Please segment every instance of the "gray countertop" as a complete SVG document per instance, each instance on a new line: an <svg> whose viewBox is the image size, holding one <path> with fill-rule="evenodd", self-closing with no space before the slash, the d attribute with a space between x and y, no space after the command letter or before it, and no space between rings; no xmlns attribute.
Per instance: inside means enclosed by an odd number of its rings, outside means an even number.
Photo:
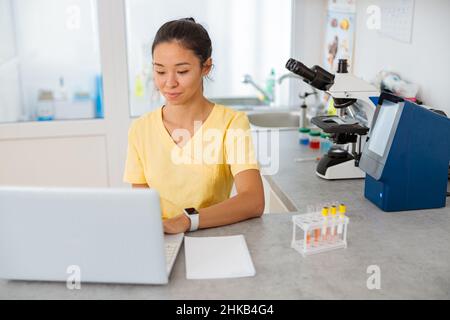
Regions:
<svg viewBox="0 0 450 320"><path fill-rule="evenodd" d="M185 255L182 247L171 275L170 282L167 286L146 286L91 284L82 284L81 290L68 290L64 283L22 282L0 280L0 299L203 299L444 299L450 299L450 204L441 209L390 213L383 212L363 197L363 180L339 181L325 181L315 176L315 162L295 163L294 158L312 156L312 152L297 144L297 133L292 131L280 132L280 166L276 174L266 178L288 207L295 208L304 213L306 206L333 200L347 203L350 222L348 229L348 248L315 255L304 258L290 247L292 232L292 215L299 213L267 214L259 218L224 227L198 231L191 236L217 236L241 234L245 236L256 270L256 277L220 280L187 280L185 274ZM369 266L378 266L380 271L381 288L373 290L367 289L367 280L372 275L366 271Z"/></svg>

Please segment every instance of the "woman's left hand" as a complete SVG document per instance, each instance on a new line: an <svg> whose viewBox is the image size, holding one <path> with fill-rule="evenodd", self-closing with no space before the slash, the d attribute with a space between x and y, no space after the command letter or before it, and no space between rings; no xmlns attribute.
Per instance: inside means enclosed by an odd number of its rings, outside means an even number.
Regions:
<svg viewBox="0 0 450 320"><path fill-rule="evenodd" d="M181 214L173 218L167 219L163 221L164 231L165 233L170 234L184 233L188 231L190 228L190 220L185 214Z"/></svg>

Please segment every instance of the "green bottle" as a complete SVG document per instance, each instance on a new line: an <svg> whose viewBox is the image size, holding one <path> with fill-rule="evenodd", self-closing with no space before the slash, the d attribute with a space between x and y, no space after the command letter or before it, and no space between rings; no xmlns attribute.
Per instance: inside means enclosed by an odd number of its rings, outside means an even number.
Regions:
<svg viewBox="0 0 450 320"><path fill-rule="evenodd" d="M275 101L275 87L276 83L275 70L276 69L272 68L270 73L266 81L266 86L265 90L267 94L271 97L272 97L272 101L269 100L268 97L265 97L265 101L268 105L269 104Z"/></svg>

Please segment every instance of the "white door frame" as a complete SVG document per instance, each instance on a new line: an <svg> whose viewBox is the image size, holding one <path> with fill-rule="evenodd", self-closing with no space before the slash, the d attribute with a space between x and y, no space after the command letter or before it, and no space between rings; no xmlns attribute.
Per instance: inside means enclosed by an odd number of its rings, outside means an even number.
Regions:
<svg viewBox="0 0 450 320"><path fill-rule="evenodd" d="M99 26L100 48L104 82L103 83L105 111L105 132L107 144L108 159L109 181L111 187L120 187L125 186L122 180L125 164L127 144L127 133L131 122L129 96L127 53L126 22L125 0L98 0Z"/></svg>

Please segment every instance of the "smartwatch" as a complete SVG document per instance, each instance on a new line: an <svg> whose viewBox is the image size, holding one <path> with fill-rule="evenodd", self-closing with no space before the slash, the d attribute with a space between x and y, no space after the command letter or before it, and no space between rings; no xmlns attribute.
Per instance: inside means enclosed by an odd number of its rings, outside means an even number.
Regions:
<svg viewBox="0 0 450 320"><path fill-rule="evenodd" d="M190 231L194 231L198 230L199 224L199 212L194 208L186 208L183 210L185 215L189 218L191 223L190 227Z"/></svg>

